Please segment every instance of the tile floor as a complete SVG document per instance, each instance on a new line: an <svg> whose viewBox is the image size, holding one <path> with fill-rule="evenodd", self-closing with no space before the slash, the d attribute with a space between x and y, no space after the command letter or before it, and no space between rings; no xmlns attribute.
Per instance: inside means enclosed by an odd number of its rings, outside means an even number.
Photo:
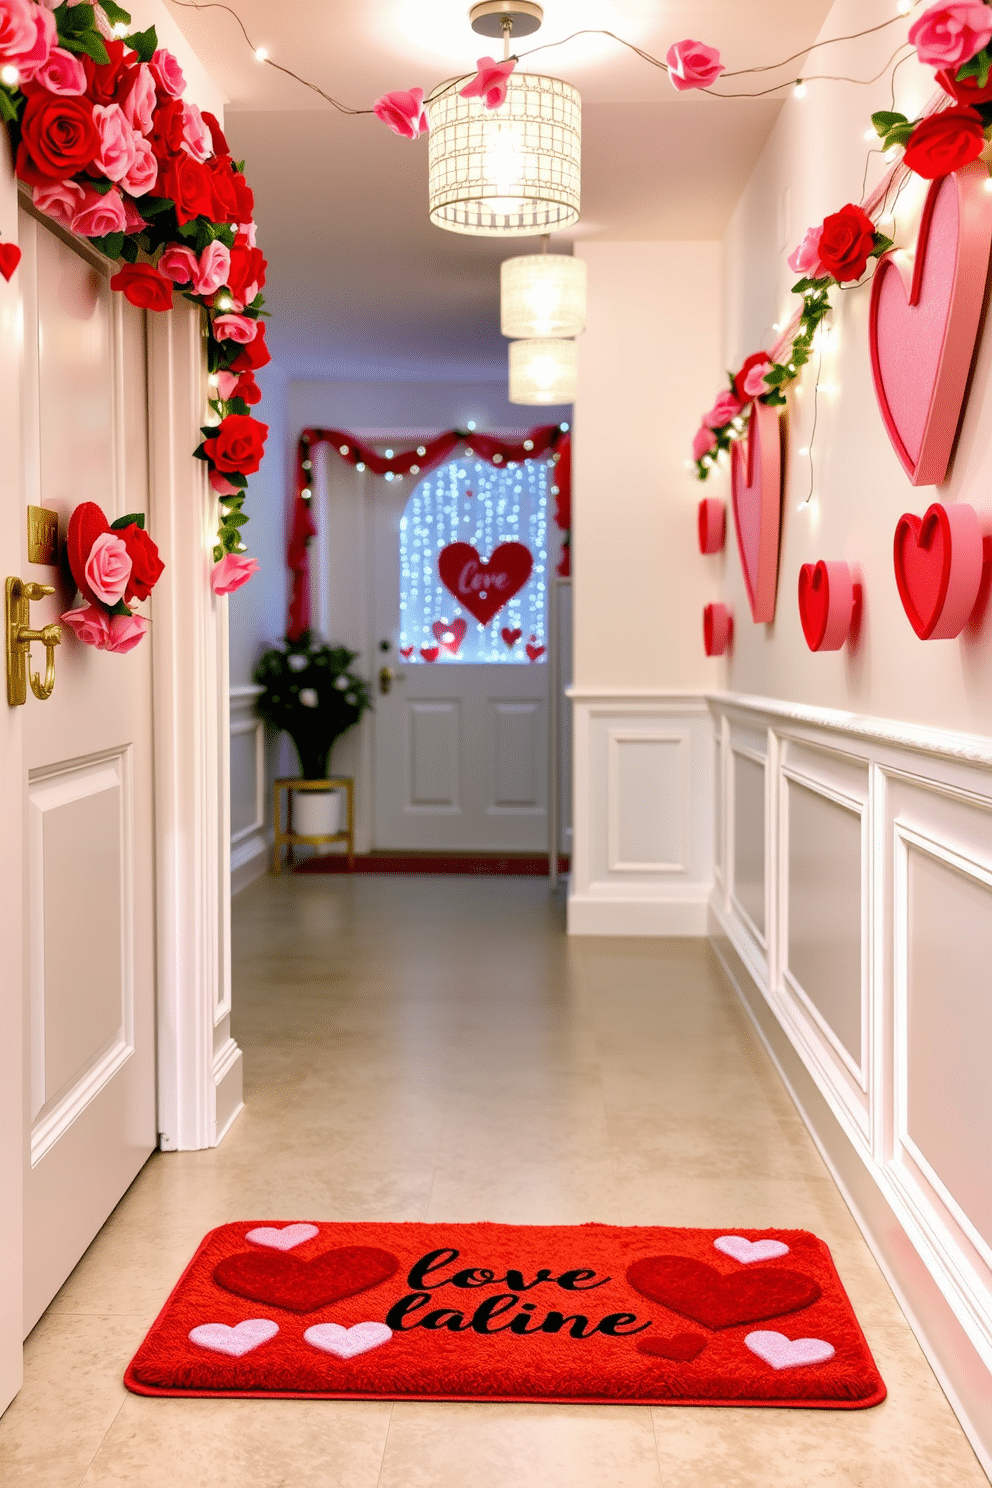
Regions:
<svg viewBox="0 0 992 1488"><path fill-rule="evenodd" d="M245 1052L246 1108L221 1148L207 1153L157 1155L150 1161L27 1341L25 1388L0 1422L0 1483L5 1488L148 1488L188 1484L224 1488L696 1488L987 1488L987 1482L901 1313L767 1058L702 941L566 940L562 912L538 880L372 878L260 880L235 901L236 1034ZM828 1241L891 1393L881 1408L859 1412L341 1402L176 1401L129 1396L120 1384L123 1368L203 1233L221 1221L260 1217L635 1223L810 1227Z"/></svg>

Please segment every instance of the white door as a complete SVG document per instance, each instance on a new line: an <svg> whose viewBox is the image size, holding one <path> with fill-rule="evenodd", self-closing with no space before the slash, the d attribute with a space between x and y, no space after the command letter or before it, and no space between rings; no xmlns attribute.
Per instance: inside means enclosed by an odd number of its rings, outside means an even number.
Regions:
<svg viewBox="0 0 992 1488"><path fill-rule="evenodd" d="M555 530L549 520L551 469L544 460L505 470L462 458L418 483L409 480L378 483L373 515L373 646L368 663L393 673L385 691L377 687L374 721L373 846L381 850L547 851L548 728L547 595L557 556ZM492 617L482 622L469 607L484 597L488 560L506 543L522 544L531 555L531 576ZM437 557L457 541L475 552L483 563L462 565L465 599L441 581ZM512 572L507 589L520 578Z"/></svg>
<svg viewBox="0 0 992 1488"><path fill-rule="evenodd" d="M156 1144L151 686L151 643L147 638L127 655L108 655L83 645L64 627L52 698L40 702L30 693L20 709L25 857L24 869L25 1067L24 1329L31 1329ZM86 500L100 504L109 519L148 508L147 376L144 315L109 290L110 265L21 210L19 229L24 352L22 395L23 489L8 495L22 507L19 577L55 587L56 593L31 605L32 624L46 624L72 605L75 587L66 569L28 561L26 506L43 506L57 513L62 540L71 508Z"/></svg>

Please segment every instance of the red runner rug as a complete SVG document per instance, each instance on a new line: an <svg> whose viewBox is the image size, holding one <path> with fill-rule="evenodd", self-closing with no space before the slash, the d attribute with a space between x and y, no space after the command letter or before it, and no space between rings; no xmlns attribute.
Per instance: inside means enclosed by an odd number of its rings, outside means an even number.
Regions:
<svg viewBox="0 0 992 1488"><path fill-rule="evenodd" d="M144 1395L519 1401L866 1408L885 1399L884 1386L824 1242L806 1231L471 1224L246 1222L222 1226L207 1235L125 1373L127 1388Z"/></svg>
<svg viewBox="0 0 992 1488"><path fill-rule="evenodd" d="M520 876L548 877L549 854L448 853L379 852L354 856L354 872L361 874ZM305 875L342 874L350 871L344 853L311 856L294 867L294 873ZM559 858L559 873L569 873L569 857L564 855Z"/></svg>

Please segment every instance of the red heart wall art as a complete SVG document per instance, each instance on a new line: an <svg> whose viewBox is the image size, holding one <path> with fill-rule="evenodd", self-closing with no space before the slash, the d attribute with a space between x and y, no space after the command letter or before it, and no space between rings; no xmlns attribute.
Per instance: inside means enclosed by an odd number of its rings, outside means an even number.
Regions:
<svg viewBox="0 0 992 1488"><path fill-rule="evenodd" d="M7 242L0 242L0 275L9 282L19 263L22 255L22 250L15 244Z"/></svg>
<svg viewBox="0 0 992 1488"><path fill-rule="evenodd" d="M747 439L734 442L731 458L732 501L737 541L748 599L755 623L774 620L778 573L782 486L781 431L776 408L754 402Z"/></svg>
<svg viewBox="0 0 992 1488"><path fill-rule="evenodd" d="M488 560L481 558L476 549L467 543L458 542L443 548L438 559L438 570L441 581L465 609L483 624L487 624L527 582L531 573L533 560L530 552L523 544L516 542L501 543L493 552Z"/></svg>
<svg viewBox="0 0 992 1488"><path fill-rule="evenodd" d="M724 604L714 603L704 607L703 622L704 645L707 656L719 656L724 654L730 646L733 635L733 616Z"/></svg>
<svg viewBox="0 0 992 1488"><path fill-rule="evenodd" d="M501 637L508 648L512 648L521 638L522 632L520 628L503 627L500 633Z"/></svg>
<svg viewBox="0 0 992 1488"><path fill-rule="evenodd" d="M904 514L897 525L894 541L894 566L901 602L917 635L923 640L953 638L960 634L975 609L982 583L984 563L983 533L977 514L970 505L958 504L947 507L935 502L921 519L914 514Z"/></svg>
<svg viewBox="0 0 992 1488"><path fill-rule="evenodd" d="M812 652L840 650L851 634L861 597L861 585L855 582L850 566L846 562L821 560L815 564L804 564L800 570L798 588L799 610L804 636Z"/></svg>
<svg viewBox="0 0 992 1488"><path fill-rule="evenodd" d="M452 654L457 654L467 630L467 625L464 619L460 617L454 621L438 620L432 627L432 633L441 646Z"/></svg>
<svg viewBox="0 0 992 1488"><path fill-rule="evenodd" d="M436 663L441 649L437 646L425 646L420 647L420 654L423 660L428 663Z"/></svg>
<svg viewBox="0 0 992 1488"><path fill-rule="evenodd" d="M704 498L699 504L697 517L699 549L702 554L711 554L721 551L725 545L726 523L726 504L718 498Z"/></svg>
<svg viewBox="0 0 992 1488"><path fill-rule="evenodd" d="M929 190L920 223L914 264L900 252L883 255L873 275L869 317L869 333L873 378L878 404L892 444L913 486L941 483L945 478L962 412L981 316L992 238L992 198L987 167L977 160L949 176L935 180Z"/></svg>

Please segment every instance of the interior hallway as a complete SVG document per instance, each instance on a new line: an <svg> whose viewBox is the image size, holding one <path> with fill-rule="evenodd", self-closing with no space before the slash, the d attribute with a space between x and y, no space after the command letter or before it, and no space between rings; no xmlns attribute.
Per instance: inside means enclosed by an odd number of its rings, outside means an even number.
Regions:
<svg viewBox="0 0 992 1488"><path fill-rule="evenodd" d="M811 1488L823 1484L878 1488L978 1488L987 1481L870 1253L769 1061L703 941L565 939L560 908L535 879L290 878L261 880L234 901L236 1037L245 1051L247 1106L219 1150L153 1157L40 1322L27 1345L25 1387L0 1423L0 1481L4 1488L201 1484L214 1488L665 1488ZM124 1367L206 1229L226 1221L313 1218L807 1227L828 1242L890 1393L882 1407L864 1412L341 1402L169 1400L129 1396L120 1381Z"/></svg>

